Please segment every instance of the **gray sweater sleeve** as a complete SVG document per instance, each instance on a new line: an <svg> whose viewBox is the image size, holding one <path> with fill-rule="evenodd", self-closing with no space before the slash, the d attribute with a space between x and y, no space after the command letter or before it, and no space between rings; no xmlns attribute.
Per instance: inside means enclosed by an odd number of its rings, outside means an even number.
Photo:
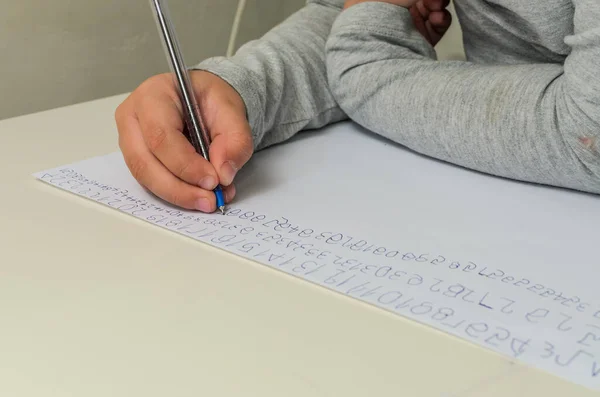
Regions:
<svg viewBox="0 0 600 397"><path fill-rule="evenodd" d="M240 94L246 106L247 115L252 130L255 148L260 149L286 140L301 130L318 128L330 123L343 120L347 118L334 99L328 85L325 61L325 46L332 24L341 11L344 4L344 0L309 0L304 7L258 40L251 41L240 48L232 58L219 57L207 59L194 68L208 71L224 79Z"/></svg>
<svg viewBox="0 0 600 397"><path fill-rule="evenodd" d="M434 50L414 28L408 11L404 8L384 3L373 2L358 4L342 12L334 24L327 45L327 65L331 90L340 106L351 119L370 130L423 154L485 173L518 180L596 193L600 193L600 3L596 0L573 0L575 8L574 31L564 42L572 48L565 64L540 64L496 66L453 61L436 61Z"/></svg>

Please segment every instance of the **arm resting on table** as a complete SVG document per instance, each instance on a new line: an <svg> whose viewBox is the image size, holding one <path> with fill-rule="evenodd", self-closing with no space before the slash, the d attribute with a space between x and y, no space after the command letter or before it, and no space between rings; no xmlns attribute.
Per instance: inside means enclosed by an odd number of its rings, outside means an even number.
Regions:
<svg viewBox="0 0 600 397"><path fill-rule="evenodd" d="M525 181L591 192L600 194L600 3L596 0L575 0L574 34L564 40L573 49L564 64L540 64L493 66L454 61L437 61L434 50L415 29L406 8L379 2L360 3L342 12L334 24L327 45L327 63L330 86L335 98L348 117L366 128L425 155L489 174Z"/></svg>

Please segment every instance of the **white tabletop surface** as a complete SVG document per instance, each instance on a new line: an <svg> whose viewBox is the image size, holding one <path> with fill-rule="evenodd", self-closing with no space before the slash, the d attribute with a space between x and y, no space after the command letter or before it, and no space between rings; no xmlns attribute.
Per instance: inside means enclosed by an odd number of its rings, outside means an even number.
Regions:
<svg viewBox="0 0 600 397"><path fill-rule="evenodd" d="M597 394L435 330L146 223L39 182L30 175L35 172L118 150L114 111L125 96L118 96L0 122L1 201L0 212L0 396L22 397L43 396L111 397L284 396L430 396L434 397L509 396L592 396Z"/></svg>

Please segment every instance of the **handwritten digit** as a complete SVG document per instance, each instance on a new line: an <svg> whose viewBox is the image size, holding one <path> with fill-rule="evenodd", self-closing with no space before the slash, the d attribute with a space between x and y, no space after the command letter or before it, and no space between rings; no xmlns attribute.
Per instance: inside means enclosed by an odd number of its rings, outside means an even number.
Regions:
<svg viewBox="0 0 600 397"><path fill-rule="evenodd" d="M383 294L378 298L378 302L384 304L390 304L395 302L401 298L402 298L403 294L399 291L391 291Z"/></svg>
<svg viewBox="0 0 600 397"><path fill-rule="evenodd" d="M465 330L466 334L473 338L477 339L480 335L478 335L488 331L489 327L486 323L481 322L479 323L473 323L467 326Z"/></svg>
<svg viewBox="0 0 600 397"><path fill-rule="evenodd" d="M417 315L421 315L426 314L432 311L433 307L431 302L424 302L420 304L411 308L410 312Z"/></svg>
<svg viewBox="0 0 600 397"><path fill-rule="evenodd" d="M590 357L594 357L593 355L584 350L578 350L575 354L570 357L567 361L562 361L560 360L561 356L556 354L555 358L555 362L557 365L565 367L570 365L573 361L579 357L584 355Z"/></svg>
<svg viewBox="0 0 600 397"><path fill-rule="evenodd" d="M501 327L497 327L497 332L495 333L491 336L486 339L485 338L485 342L493 346L499 347L499 344L491 342L495 340L499 342L503 342L509 339L511 334L509 330L506 329Z"/></svg>

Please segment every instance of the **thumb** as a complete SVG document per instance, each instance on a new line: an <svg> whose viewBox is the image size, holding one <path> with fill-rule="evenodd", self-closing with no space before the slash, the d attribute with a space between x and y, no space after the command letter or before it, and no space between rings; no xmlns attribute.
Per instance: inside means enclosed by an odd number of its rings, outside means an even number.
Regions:
<svg viewBox="0 0 600 397"><path fill-rule="evenodd" d="M231 108L227 108L220 112L221 116L217 118L213 124L208 127L211 135L212 141L210 148L210 159L218 174L220 182L223 186L228 186L232 184L237 173L249 160L253 153L254 146L250 127L246 119L245 114L240 115Z"/></svg>
<svg viewBox="0 0 600 397"><path fill-rule="evenodd" d="M236 90L223 80L215 75L204 72L197 72L195 82L196 94L199 100L201 114L207 130L211 138L211 143L209 151L210 161L218 175L220 184L226 187L231 185L237 173L250 159L254 150L254 145L250 126L246 116L246 108L243 100Z"/></svg>
<svg viewBox="0 0 600 397"><path fill-rule="evenodd" d="M211 108L210 117L206 118L206 126L212 139L209 151L210 160L218 174L221 186L231 186L237 173L250 159L254 151L254 147L251 129L246 117L245 107L239 97L233 97L219 93L211 97L207 106Z"/></svg>

